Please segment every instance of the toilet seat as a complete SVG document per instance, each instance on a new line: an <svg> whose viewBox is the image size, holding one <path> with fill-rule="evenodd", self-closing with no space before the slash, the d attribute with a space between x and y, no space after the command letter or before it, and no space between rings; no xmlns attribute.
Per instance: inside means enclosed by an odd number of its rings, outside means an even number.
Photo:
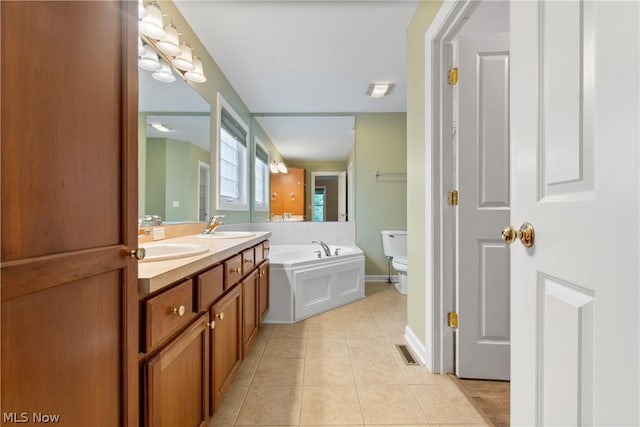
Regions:
<svg viewBox="0 0 640 427"><path fill-rule="evenodd" d="M408 269L408 261L406 256L397 256L392 258L392 265L395 270L398 271L406 272Z"/></svg>

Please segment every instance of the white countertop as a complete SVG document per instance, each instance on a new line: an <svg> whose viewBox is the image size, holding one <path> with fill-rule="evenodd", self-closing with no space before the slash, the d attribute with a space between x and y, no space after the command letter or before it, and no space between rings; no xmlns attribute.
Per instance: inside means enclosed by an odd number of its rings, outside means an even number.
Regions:
<svg viewBox="0 0 640 427"><path fill-rule="evenodd" d="M156 241L152 243L191 243L200 244L208 247L209 251L203 254L189 257L160 261L138 262L138 281L140 297L157 291L168 285L221 262L230 257L267 239L271 236L271 232L261 232L255 231L253 236L242 238L209 239L199 238L194 235Z"/></svg>

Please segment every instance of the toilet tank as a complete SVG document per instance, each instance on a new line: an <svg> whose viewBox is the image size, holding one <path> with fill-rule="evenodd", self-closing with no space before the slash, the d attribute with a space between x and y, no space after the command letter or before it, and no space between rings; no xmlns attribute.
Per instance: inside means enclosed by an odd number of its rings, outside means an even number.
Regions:
<svg viewBox="0 0 640 427"><path fill-rule="evenodd" d="M384 230L380 233L382 234L382 239L384 255L388 257L407 256L407 232L403 230Z"/></svg>

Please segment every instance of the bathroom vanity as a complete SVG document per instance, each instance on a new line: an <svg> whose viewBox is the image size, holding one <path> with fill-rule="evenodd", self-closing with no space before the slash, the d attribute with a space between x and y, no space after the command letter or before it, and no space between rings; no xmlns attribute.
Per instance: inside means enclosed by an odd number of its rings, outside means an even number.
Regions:
<svg viewBox="0 0 640 427"><path fill-rule="evenodd" d="M192 257L152 262L139 262L140 323L140 352L139 356L141 401L141 425L150 426L170 425L193 426L204 426L220 404L242 361L250 351L253 340L269 307L269 232L254 232L250 237L227 239L207 239L195 237L184 237L170 240L177 243L194 243L208 246L209 252Z"/></svg>

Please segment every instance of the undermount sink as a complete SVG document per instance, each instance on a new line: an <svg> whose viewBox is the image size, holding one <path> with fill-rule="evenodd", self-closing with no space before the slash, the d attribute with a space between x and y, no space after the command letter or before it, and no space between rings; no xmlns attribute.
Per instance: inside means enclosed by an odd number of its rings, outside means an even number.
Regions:
<svg viewBox="0 0 640 427"><path fill-rule="evenodd" d="M256 234L251 232L233 231L215 231L211 234L199 234L196 236L200 238L211 239L226 239L253 237Z"/></svg>
<svg viewBox="0 0 640 427"><path fill-rule="evenodd" d="M167 260L193 256L205 253L209 251L209 248L203 245L188 243L155 243L153 244L141 245L145 250L145 258L140 262Z"/></svg>

